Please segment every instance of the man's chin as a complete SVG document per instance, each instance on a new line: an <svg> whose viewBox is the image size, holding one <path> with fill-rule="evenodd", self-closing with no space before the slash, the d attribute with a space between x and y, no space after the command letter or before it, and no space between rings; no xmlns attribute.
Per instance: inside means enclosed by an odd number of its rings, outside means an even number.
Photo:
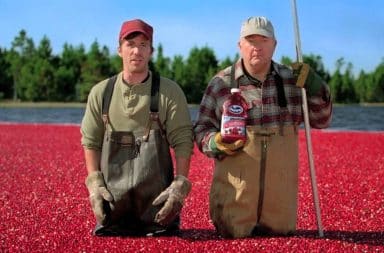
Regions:
<svg viewBox="0 0 384 253"><path fill-rule="evenodd" d="M255 64L259 64L266 61L264 58L256 57L255 58L251 58L251 63Z"/></svg>
<svg viewBox="0 0 384 253"><path fill-rule="evenodd" d="M131 66L130 68L130 72L137 74L143 73L148 71L149 70L145 67L141 66Z"/></svg>
<svg viewBox="0 0 384 253"><path fill-rule="evenodd" d="M267 63L263 60L259 59L256 59L251 61L251 66L258 67L260 67L266 64Z"/></svg>

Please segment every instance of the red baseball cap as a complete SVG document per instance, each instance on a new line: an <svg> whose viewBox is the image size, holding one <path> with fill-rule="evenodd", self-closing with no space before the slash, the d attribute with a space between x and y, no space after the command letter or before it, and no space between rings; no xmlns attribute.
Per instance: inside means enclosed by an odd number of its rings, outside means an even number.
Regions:
<svg viewBox="0 0 384 253"><path fill-rule="evenodd" d="M133 20L125 21L122 25L119 36L119 41L120 41L130 34L134 32L139 32L146 36L148 40L152 41L153 32L153 28L150 25L139 19L135 19Z"/></svg>

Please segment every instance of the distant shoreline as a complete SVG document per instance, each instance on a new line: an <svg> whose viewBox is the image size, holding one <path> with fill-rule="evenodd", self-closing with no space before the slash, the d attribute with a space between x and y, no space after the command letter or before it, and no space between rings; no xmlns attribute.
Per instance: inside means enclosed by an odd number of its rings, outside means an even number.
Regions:
<svg viewBox="0 0 384 253"><path fill-rule="evenodd" d="M5 101L0 101L0 108L84 108L86 107L86 103L74 102L16 102L9 100ZM199 106L200 105L194 104L189 104L189 107L194 108Z"/></svg>
<svg viewBox="0 0 384 253"><path fill-rule="evenodd" d="M73 102L16 102L9 100L6 101L0 101L0 108L54 108L85 108L86 104L87 103ZM384 106L384 102L382 103L365 103L345 104L341 104L335 103L334 106L349 106L353 105L366 106ZM199 105L195 104L191 104L188 106L192 107L196 107Z"/></svg>
<svg viewBox="0 0 384 253"><path fill-rule="evenodd" d="M24 102L4 101L0 101L0 108L32 108L30 107L37 108L85 108L86 104L85 103L75 102Z"/></svg>

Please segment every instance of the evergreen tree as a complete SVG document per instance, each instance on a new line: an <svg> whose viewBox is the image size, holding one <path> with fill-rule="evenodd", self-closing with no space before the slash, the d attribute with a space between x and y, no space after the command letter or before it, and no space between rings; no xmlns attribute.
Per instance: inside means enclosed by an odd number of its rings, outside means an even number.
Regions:
<svg viewBox="0 0 384 253"><path fill-rule="evenodd" d="M32 39L28 37L25 30L21 30L12 43L10 50L0 49L0 99L12 97L16 100L37 101L86 101L89 92L93 85L112 75L116 74L122 70L122 62L119 55L110 56L108 48L104 46L100 47L96 40L92 45L89 51L85 52L84 46L74 47L65 43L61 55L53 55L49 40L45 35L36 49ZM219 64L212 49L207 47L199 48L193 47L186 59L179 55L174 56L172 60L164 55L163 45L159 44L155 59L148 62L151 70L156 69L161 75L174 80L182 87L190 103L199 103L207 84L218 71L232 65L239 57L238 53L232 61L228 56ZM311 66L330 86L333 98L335 102L351 103L356 102L384 102L384 61L371 73L360 72L357 80L352 76L353 64L345 64L343 57L337 60L335 71L331 76L325 69L320 55L303 55L303 60ZM282 64L290 65L293 61L284 55L281 60Z"/></svg>
<svg viewBox="0 0 384 253"><path fill-rule="evenodd" d="M108 48L104 46L101 50L97 41L92 43L90 50L86 55L85 61L82 67L81 76L81 83L77 85L78 97L78 101L85 102L92 87L97 83L105 79L113 74L110 63L110 59L109 52Z"/></svg>
<svg viewBox="0 0 384 253"><path fill-rule="evenodd" d="M65 43L60 58L59 66L55 73L56 93L57 91L56 97L57 101L62 101L67 102L76 100L76 87L81 81L81 69L85 61L86 56L84 47L85 46L81 45L76 48L69 44Z"/></svg>
<svg viewBox="0 0 384 253"><path fill-rule="evenodd" d="M180 85L184 92L186 92L187 88L186 89L187 83L185 77L185 73L186 69L185 68L185 64L182 56L181 55L178 55L174 56L171 66L171 70L172 74L171 75L174 81Z"/></svg>
<svg viewBox="0 0 384 253"><path fill-rule="evenodd" d="M368 101L368 80L369 76L363 71L360 71L358 78L355 82L354 85L354 89L357 96L358 103L359 102L364 102Z"/></svg>
<svg viewBox="0 0 384 253"><path fill-rule="evenodd" d="M324 81L328 83L330 79L330 74L325 70L324 65L322 61L322 57L319 55L315 55L312 54L308 55L303 55L303 62L306 63L311 66L311 67Z"/></svg>
<svg viewBox="0 0 384 253"><path fill-rule="evenodd" d="M12 92L13 88L12 83L12 78L10 70L10 65L8 61L7 60L7 56L9 52L5 49L0 48L0 100L3 99L11 98L12 96Z"/></svg>
<svg viewBox="0 0 384 253"><path fill-rule="evenodd" d="M384 58L382 61L373 73L373 79L371 83L370 90L372 90L372 95L371 102L383 102L384 100Z"/></svg>
<svg viewBox="0 0 384 253"><path fill-rule="evenodd" d="M30 68L31 62L34 57L35 53L35 49L34 44L32 39L27 37L27 34L25 30L21 30L17 36L12 43L11 50L7 56L7 60L10 65L10 71L13 81L13 99L16 100L26 98L24 93L28 84L28 78L23 78L22 74L24 73L28 74L28 71L24 68Z"/></svg>
<svg viewBox="0 0 384 253"><path fill-rule="evenodd" d="M283 64L287 66L290 66L293 62L290 58L286 56L282 56L281 61L280 59L281 64Z"/></svg>
<svg viewBox="0 0 384 253"><path fill-rule="evenodd" d="M342 79L340 92L339 97L339 101L349 103L357 102L357 98L355 94L354 84L354 80L352 75L352 71L353 67L351 63L348 63L345 72L342 76Z"/></svg>
<svg viewBox="0 0 384 253"><path fill-rule="evenodd" d="M164 56L163 52L163 48L161 44L159 44L157 50L157 54L156 58L154 62L154 66L157 72L161 75L168 78L173 79L172 73L170 67L170 58Z"/></svg>
<svg viewBox="0 0 384 253"><path fill-rule="evenodd" d="M120 72L121 71L122 71L123 66L121 57L118 55L114 55L110 57L111 71L112 73L116 74Z"/></svg>
<svg viewBox="0 0 384 253"><path fill-rule="evenodd" d="M342 101L342 80L341 67L342 67L344 63L344 59L343 58L339 58L336 63L336 69L332 76L330 81L329 83L331 91L332 96L334 101Z"/></svg>
<svg viewBox="0 0 384 253"><path fill-rule="evenodd" d="M57 93L58 95L57 85L54 79L54 75L57 68L58 62L58 58L52 55L52 49L50 44L50 40L45 36L44 36L39 45L37 49L36 54L35 65L33 74L36 76L36 83L29 83L29 89L37 91L34 92L38 94L30 98L31 100L36 101L42 100L45 101L57 101Z"/></svg>
<svg viewBox="0 0 384 253"><path fill-rule="evenodd" d="M55 66L57 65L57 61L53 58L51 53L52 51L49 40L45 35L39 45L37 49L33 49L33 51L28 56L27 60L25 60L25 64L21 66L19 75L18 80L18 93L22 100L33 101L43 101L54 100L55 98L56 91L54 87L55 85L54 78ZM21 56L22 60L25 56Z"/></svg>
<svg viewBox="0 0 384 253"><path fill-rule="evenodd" d="M232 60L231 61L230 57L227 57L223 59L219 64L218 69L220 69L221 70L226 68L232 65L236 62L236 59Z"/></svg>
<svg viewBox="0 0 384 253"><path fill-rule="evenodd" d="M329 82L331 77L329 73L325 70L324 65L322 61L322 57L318 55L315 55L312 54L308 55L303 55L303 62L308 64L327 84ZM294 61L288 57L286 56L282 56L281 61L281 63L287 66L290 66Z"/></svg>
<svg viewBox="0 0 384 253"><path fill-rule="evenodd" d="M186 65L187 72L185 73L186 83L186 90L185 90L188 102L191 103L198 103L202 100L203 93L208 83L213 76L216 72L218 68L218 62L214 53L213 50L207 47L200 48L194 47L190 52Z"/></svg>

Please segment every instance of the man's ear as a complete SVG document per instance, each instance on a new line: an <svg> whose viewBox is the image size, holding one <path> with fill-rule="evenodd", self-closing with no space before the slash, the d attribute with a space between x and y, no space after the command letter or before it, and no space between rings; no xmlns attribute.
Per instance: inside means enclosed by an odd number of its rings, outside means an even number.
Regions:
<svg viewBox="0 0 384 253"><path fill-rule="evenodd" d="M121 46L118 46L117 48L117 52L120 57L122 57L121 52Z"/></svg>

